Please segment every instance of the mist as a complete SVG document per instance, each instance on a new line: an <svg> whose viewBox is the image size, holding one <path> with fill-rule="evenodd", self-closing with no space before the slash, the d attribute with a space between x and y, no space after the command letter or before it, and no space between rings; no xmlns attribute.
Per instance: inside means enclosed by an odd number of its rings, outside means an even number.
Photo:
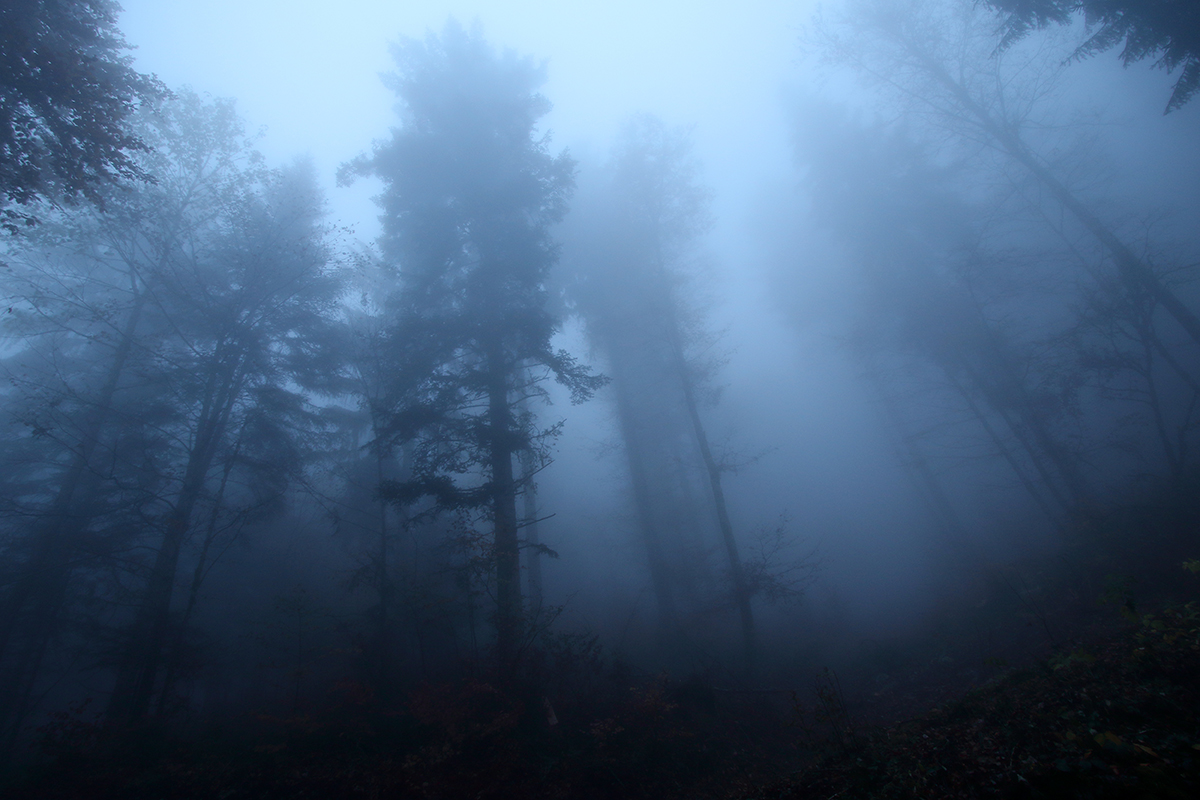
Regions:
<svg viewBox="0 0 1200 800"><path fill-rule="evenodd" d="M7 85L1 282L4 289L0 449L0 749L10 785L43 796L72 796L96 774L101 797L177 750L242 764L203 784L158 777L157 796L286 796L287 777L255 794L238 768L284 775L306 759L324 764L319 793L350 796L345 752L372 763L375 796L731 796L862 744L866 726L895 724L1120 630L1195 596L1197 465L1200 424L1200 111L1189 21L1141 55L1110 18L1075 12L1023 21L1013 3L953 0L709 3L166 3L38 3L6 47L13 62L67 67L71 57L40 41L84 29L77 69L103 69L60 85L46 108Z"/></svg>

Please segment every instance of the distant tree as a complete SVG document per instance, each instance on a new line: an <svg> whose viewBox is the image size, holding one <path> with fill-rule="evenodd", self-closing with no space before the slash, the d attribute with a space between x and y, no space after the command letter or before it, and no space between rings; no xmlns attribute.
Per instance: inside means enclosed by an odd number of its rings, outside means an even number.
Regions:
<svg viewBox="0 0 1200 800"><path fill-rule="evenodd" d="M684 297L687 270L700 238L711 227L710 192L698 182L698 166L687 130L670 129L656 118L640 114L627 124L608 164L602 207L579 223L592 228L572 265L571 300L585 321L591 339L606 358L613 373L618 416L660 617L666 628L676 625L675 593L687 581L684 553L701 542L690 506L709 509L724 552L730 596L738 612L746 663L753 663L755 628L751 594L723 489L723 467L711 446L701 412L712 393L706 384L713 365L699 355L711 341L696 309ZM699 496L692 496L690 485L695 478ZM686 532L672 542L673 529Z"/></svg>
<svg viewBox="0 0 1200 800"><path fill-rule="evenodd" d="M204 230L229 198L230 174L248 166L230 133L238 130L230 103L207 106L188 94L136 122L141 138L154 146L138 155L138 169L157 178L153 183L103 186L105 213L84 207L41 226L8 257L5 333L18 346L5 365L9 409L19 414L20 425L4 449L34 446L39 467L37 482L8 495L10 532L5 543L6 578L0 602L0 722L11 713L17 720L41 668L42 658L80 584L80 575L92 562L80 556L113 549L106 534L116 531L125 544L143 532L148 508L164 488L153 474L163 458L161 431L171 418L170 405L161 394L162 362L156 360L172 332L171 309L160 294L165 271L204 238ZM52 435L20 436L21 428Z"/></svg>
<svg viewBox="0 0 1200 800"><path fill-rule="evenodd" d="M6 455L37 454L37 484L14 488L4 525L3 585L0 589L0 721L15 730L30 707L49 647L85 598L110 608L105 620L94 619L92 629L122 628L107 650L119 673L108 711L117 720L145 715L166 668L168 692L175 673L177 576L192 543L199 550L183 617L190 618L197 591L214 558L213 543L231 524L277 509L290 477L301 467L316 419L306 393L336 391L341 358L329 334L332 311L341 291L324 238L323 202L305 165L270 171L250 146L230 101L208 102L182 91L173 101L138 115L137 134L153 148L138 154L138 167L155 181L103 186L105 212L85 206L56 215L17 242L8 259L4 327L13 345L4 365L9 404L22 422L5 437Z"/></svg>
<svg viewBox="0 0 1200 800"><path fill-rule="evenodd" d="M339 392L342 367L332 315L342 287L324 237L323 202L311 170L300 164L290 169L235 177L236 192L195 246L180 253L161 274L157 297L171 312L172 328L177 332L157 354L163 390L176 412L173 468L157 512L157 552L149 567L121 661L108 713L116 719L144 716L155 692L169 642L172 603L182 551L192 534L198 511L210 499L223 452L275 496L303 463L306 433L321 422L309 404L309 394Z"/></svg>
<svg viewBox="0 0 1200 800"><path fill-rule="evenodd" d="M1015 289L1032 276L1001 277L1014 263L980 243L989 214L988 204L968 201L960 191L961 170L938 166L912 139L881 125L863 127L843 118L840 109L819 106L821 117L801 124L797 144L810 192L821 200L810 211L822 229L835 236L862 289L850 337L851 352L863 366L905 456L947 531L965 531L925 452L932 430L949 426L947 410L931 414L930 396L947 396L942 405L963 413L979 430L988 453L1006 464L1053 523L1090 498L1079 455L1072 446L1072 414L1081 381L1068 354L1048 360L1049 343L1075 320L1064 306L1074 297L1047 297L1038 283ZM915 415L898 400L909 392L921 397ZM1006 249L1024 245L1028 230L1006 236ZM1020 309L1040 305L1036 319Z"/></svg>
<svg viewBox="0 0 1200 800"><path fill-rule="evenodd" d="M146 177L134 155L148 146L127 128L127 119L140 104L160 97L166 92L155 79L133 71L126 44L115 24L121 7L113 0L6 0L0 8L0 226L12 233L38 219L31 207L38 201L67 202L80 198L102 201L101 185L112 180Z"/></svg>
<svg viewBox="0 0 1200 800"><path fill-rule="evenodd" d="M1012 159L1110 255L1122 282L1130 292L1145 292L1200 345L1200 317L1157 270L1146 261L1068 185L1056 164L1039 151L1030 138L1036 112L1041 111L1052 82L1048 74L1039 74L1046 61L1011 65L996 55L997 37L989 19L968 0L860 0L848 6L850 14L834 25L818 24L812 41L830 60L853 69L923 111L934 124L957 137L977 155L979 143Z"/></svg>
<svg viewBox="0 0 1200 800"><path fill-rule="evenodd" d="M1181 70L1165 110L1169 112L1186 104L1200 89L1200 4L1190 0L987 0L988 4L1006 14L1004 44L1009 44L1029 34L1032 30L1051 24L1068 24L1080 11L1090 29L1088 38L1075 52L1075 58L1084 58L1124 44L1120 56L1125 66L1149 58L1158 58L1154 66L1168 71Z"/></svg>
<svg viewBox="0 0 1200 800"><path fill-rule="evenodd" d="M410 530L403 509L397 509L377 490L386 481L398 479L403 473L403 453L391 448L386 429L385 400L390 382L387 333L390 322L386 306L387 297L394 289L394 272L383 267L375 253L361 251L355 258L356 270L351 290L358 302L346 307L346 340L341 349L347 354L348 390L356 409L326 409L339 415L336 426L344 442L330 465L336 477L335 496L322 499L329 506L339 532L354 543L361 563L350 583L352 589L367 589L377 601L366 611L373 630L364 644L377 697L386 700L395 689L395 641L403 620L399 618L405 595L415 587L413 558L401 558L401 541Z"/></svg>
<svg viewBox="0 0 1200 800"><path fill-rule="evenodd" d="M1190 453L1200 426L1200 382L1193 375L1194 368L1172 343L1164 339L1155 318L1155 302L1144 294L1130 294L1115 280L1100 281L1083 294L1078 325L1063 337L1075 348L1080 367L1087 372L1099 393L1110 401L1140 409L1121 418L1126 438L1138 439L1141 427L1151 427L1159 442L1165 462L1176 482L1183 484L1191 468ZM1195 272L1196 264L1179 272Z"/></svg>
<svg viewBox="0 0 1200 800"><path fill-rule="evenodd" d="M569 389L575 402L587 398L603 381L550 343L560 321L551 313L545 277L558 256L549 228L563 216L573 185L574 162L565 154L551 155L548 138L535 136L535 124L551 107L537 89L544 79L542 68L510 53L498 55L480 36L450 22L440 35L403 42L392 51L400 71L386 79L401 101L402 125L369 156L348 165L343 176L375 174L386 184L381 196L384 257L399 267L402 285L394 303L389 372L394 378L384 408L390 437L411 447L411 480L384 485L385 494L400 503L431 495L442 509L482 513L493 527L489 553L495 576L497 648L501 669L510 669L517 654L522 614L516 498L522 486L514 472L513 456L536 446L540 434L521 404L525 396L547 396L539 383L550 376Z"/></svg>
<svg viewBox="0 0 1200 800"><path fill-rule="evenodd" d="M0 535L0 550L3 554L0 588L0 728L9 740L18 729L43 666L70 617L89 594L78 578L96 566L93 556L129 543L140 529L139 510L146 501L149 487L130 463L153 449L135 425L121 425L132 417L152 425L158 418L141 393L131 390L129 376L145 363L138 345L148 344L146 300L140 280L120 264L104 263L68 251L51 255L12 253L7 267L5 335L11 352L3 364L6 418L0 446L6 475Z"/></svg>

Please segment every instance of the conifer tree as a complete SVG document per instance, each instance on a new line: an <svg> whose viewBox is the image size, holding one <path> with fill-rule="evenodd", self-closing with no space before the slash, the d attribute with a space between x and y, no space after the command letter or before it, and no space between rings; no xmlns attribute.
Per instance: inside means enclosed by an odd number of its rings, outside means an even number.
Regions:
<svg viewBox="0 0 1200 800"><path fill-rule="evenodd" d="M563 217L574 182L574 162L566 153L552 154L547 135L538 135L536 125L551 107L538 90L545 72L531 60L493 50L478 33L450 22L440 35L400 43L393 52L399 71L386 79L400 100L402 124L369 155L347 166L342 176L375 175L383 180L381 245L385 258L398 266L402 286L395 299L390 342L391 374L396 377L385 401L389 435L411 447L411 479L384 485L383 493L400 504L431 496L439 509L479 515L493 526L488 556L494 566L498 663L502 671L513 668L522 620L517 498L523 487L512 460L557 428L537 432L532 415L520 405L527 397L547 397L543 382L551 377L569 389L575 402L585 400L603 381L550 343L560 323L551 311L545 277L559 254L549 228Z"/></svg>

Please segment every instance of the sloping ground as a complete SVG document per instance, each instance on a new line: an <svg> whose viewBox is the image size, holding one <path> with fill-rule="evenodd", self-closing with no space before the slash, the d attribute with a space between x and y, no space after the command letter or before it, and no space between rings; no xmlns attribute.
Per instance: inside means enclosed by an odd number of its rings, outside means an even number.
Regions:
<svg viewBox="0 0 1200 800"><path fill-rule="evenodd" d="M1024 670L1010 673L917 719L861 733L848 712L833 674L818 681L814 707L791 712L754 694L724 695L701 683L660 679L631 687L597 679L573 692L554 710L561 724L551 725L540 697L517 698L478 680L424 687L412 694L403 710L385 714L356 692L323 716L278 719L248 716L235 736L174 741L148 730L139 737L84 722L86 714L64 714L45 730L40 765L0 789L0 797L48 800L208 798L323 798L620 798L754 800L878 798L1200 798L1200 604L1170 606L1129 623ZM940 697L950 694L949 683L934 681Z"/></svg>
<svg viewBox="0 0 1200 800"><path fill-rule="evenodd" d="M1119 636L1055 656L1034 669L1015 672L925 716L866 736L847 736L838 748L787 780L739 794L745 800L782 800L793 798L921 798L925 800L968 798L1200 798L1200 606L1189 603L1143 617Z"/></svg>
<svg viewBox="0 0 1200 800"><path fill-rule="evenodd" d="M583 800L614 798L726 798L734 786L758 784L795 768L798 763L790 729L771 710L755 705L718 709L710 689L663 679L613 692L588 706L562 706L555 711L568 722L548 728L543 705L519 700L481 682L429 686L414 693L403 713L381 714L366 706L358 716L345 706L328 716L257 720L257 728L220 741L170 741L151 732L119 733L65 714L46 733L46 755L39 766L0 789L0 798L49 800L166 800L186 798L233 800L375 798L503 799L532 798Z"/></svg>

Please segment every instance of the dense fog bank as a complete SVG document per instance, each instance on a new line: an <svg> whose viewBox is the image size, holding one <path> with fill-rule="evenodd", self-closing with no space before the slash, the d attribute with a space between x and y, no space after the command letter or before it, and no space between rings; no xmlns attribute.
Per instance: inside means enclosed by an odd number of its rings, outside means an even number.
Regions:
<svg viewBox="0 0 1200 800"><path fill-rule="evenodd" d="M49 109L17 94L4 153L2 415L0 423L0 748L14 753L51 714L85 701L114 726L156 721L196 731L249 713L302 716L361 690L383 709L402 708L419 686L472 679L549 708L587 694L588 669L628 684L665 672L729 691L791 690L828 665L880 687L916 663L953 664L968 683L1052 643L1106 592L1171 588L1165 570L1196 556L1196 452L1200 415L1200 107L1192 98L1200 54L1154 38L1145 62L1096 44L1134 35L1108 17L1063 13L1029 23L1004 2L847 0L824 8L760 2L741 16L703 5L622 18L616 10L438 8L436 19L365 4L304 20L256 7L190 34L178 27L200 12L94 0L56 20L48 3L4 55L26 65L50 46L17 44L82 26L95 77ZM390 52L369 28L396 26ZM597 47L607 30L629 58Z"/></svg>

